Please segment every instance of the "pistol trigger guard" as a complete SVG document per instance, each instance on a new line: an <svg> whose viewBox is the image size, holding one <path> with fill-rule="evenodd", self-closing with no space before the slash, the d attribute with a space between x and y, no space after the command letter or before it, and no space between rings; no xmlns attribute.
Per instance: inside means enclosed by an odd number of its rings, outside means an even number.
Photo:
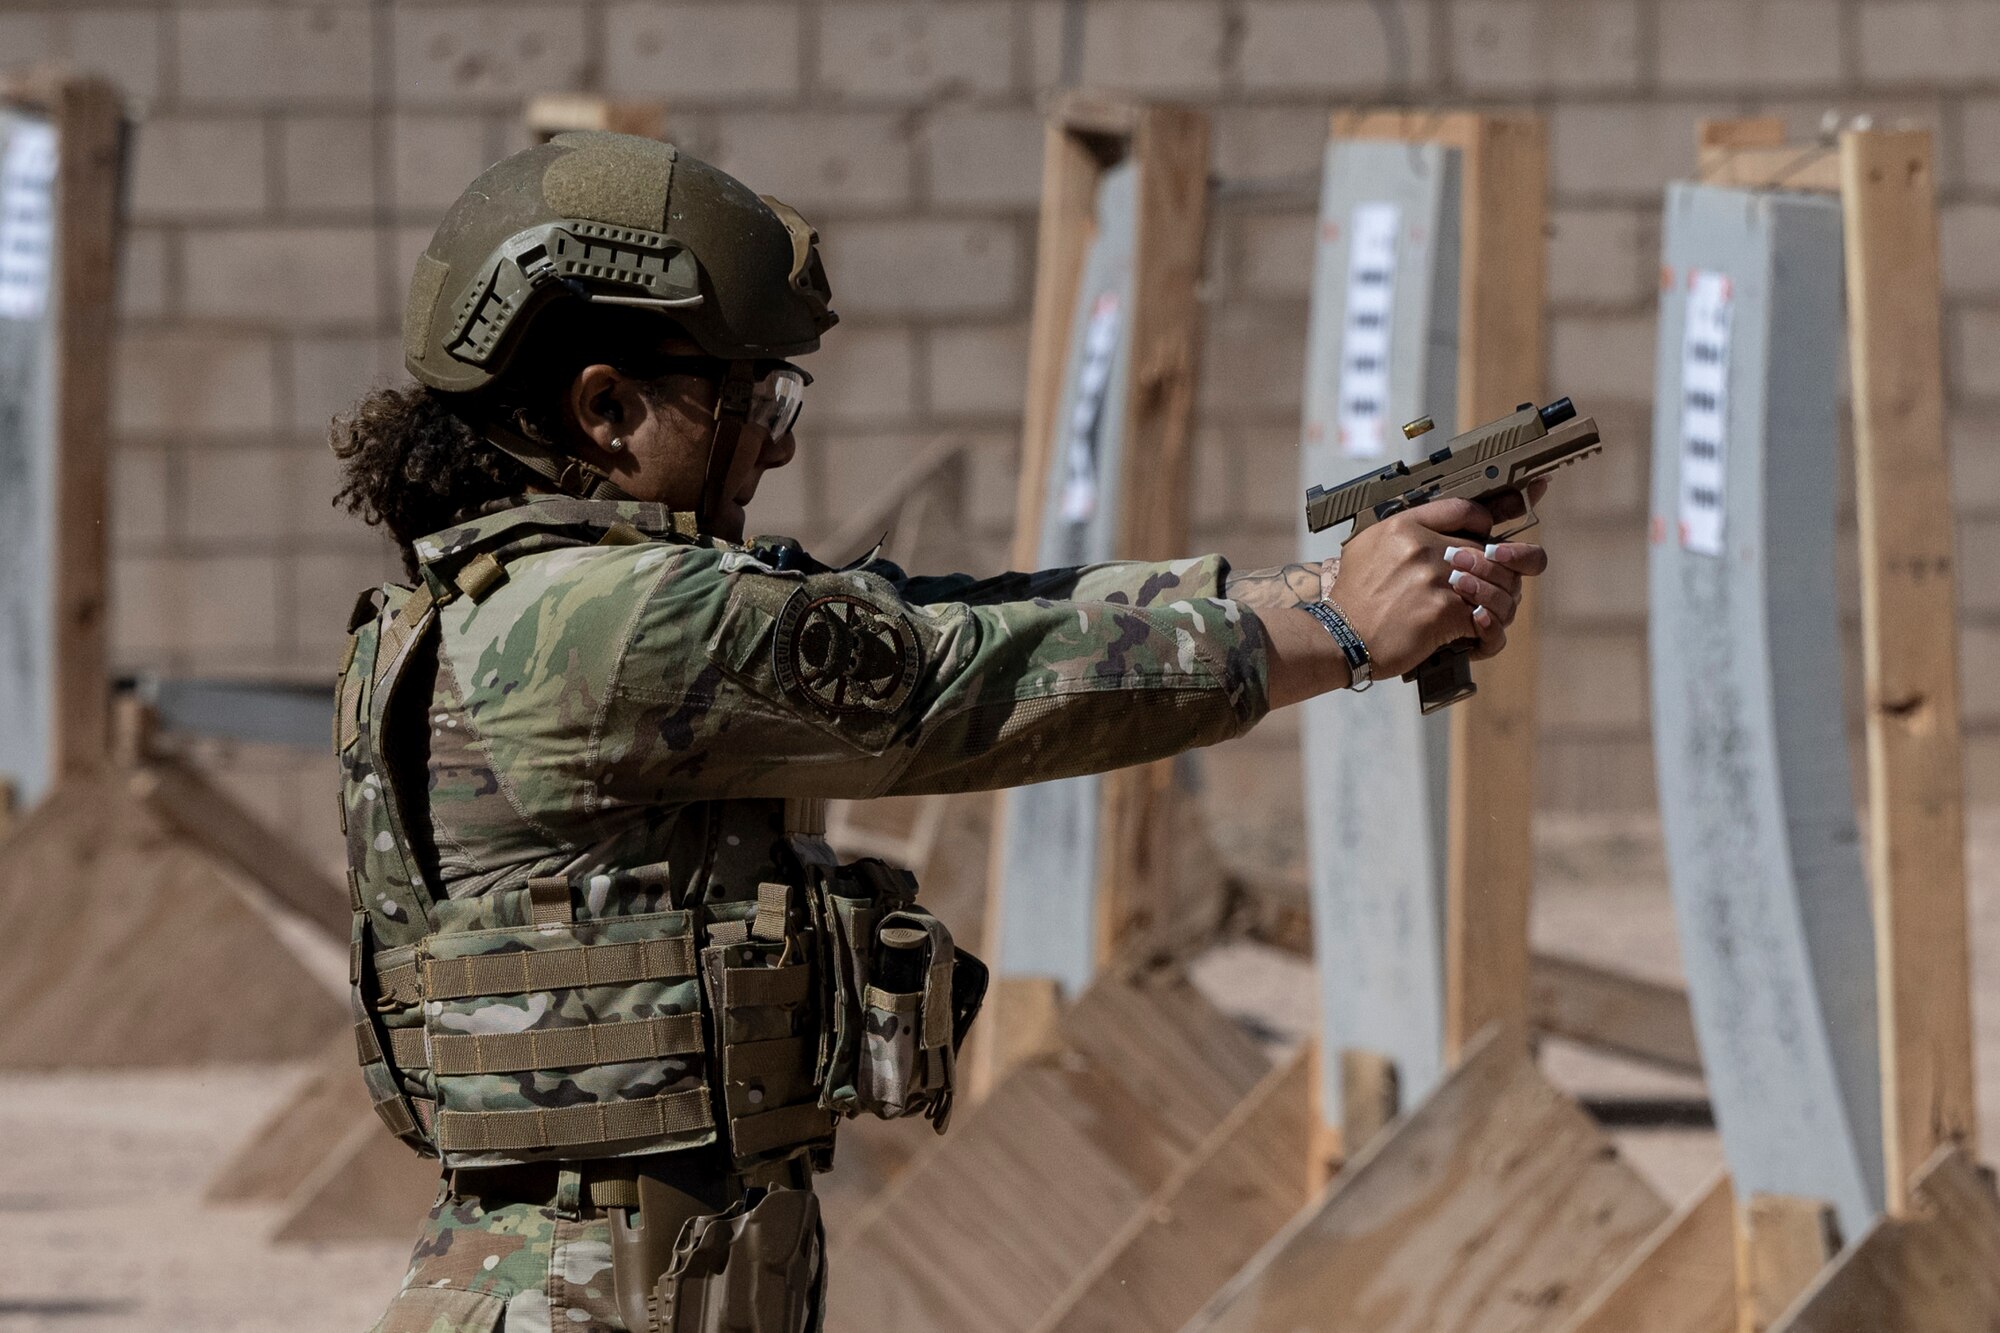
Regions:
<svg viewBox="0 0 2000 1333"><path fill-rule="evenodd" d="M1538 525L1539 519L1524 491L1522 495L1523 512L1521 516L1507 522L1504 526L1496 527L1489 535L1489 541L1496 542L1507 540Z"/></svg>

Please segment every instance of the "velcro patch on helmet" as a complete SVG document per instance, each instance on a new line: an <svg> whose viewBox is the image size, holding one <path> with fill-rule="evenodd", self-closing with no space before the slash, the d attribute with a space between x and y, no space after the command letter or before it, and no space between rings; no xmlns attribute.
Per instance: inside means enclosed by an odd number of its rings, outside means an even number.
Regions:
<svg viewBox="0 0 2000 1333"><path fill-rule="evenodd" d="M605 136L557 157L545 170L542 182L544 199L559 215L657 232L665 228L675 157L670 146L622 136Z"/></svg>
<svg viewBox="0 0 2000 1333"><path fill-rule="evenodd" d="M892 714L899 709L911 693L923 664L920 637L908 614L856 592L828 591L823 585L801 589L790 598L779 615L773 639L773 670L780 687L789 695L833 716Z"/></svg>
<svg viewBox="0 0 2000 1333"><path fill-rule="evenodd" d="M428 350L436 308L451 270L449 265L427 254L419 255L409 290L403 324L403 350L406 358L412 361L421 360Z"/></svg>

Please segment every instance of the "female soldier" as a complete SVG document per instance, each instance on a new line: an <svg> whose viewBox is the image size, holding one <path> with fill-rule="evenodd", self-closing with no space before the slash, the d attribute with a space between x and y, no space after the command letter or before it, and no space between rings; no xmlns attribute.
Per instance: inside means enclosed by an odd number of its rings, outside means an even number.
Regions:
<svg viewBox="0 0 2000 1333"><path fill-rule="evenodd" d="M806 375L792 365L836 321L812 231L794 211L662 143L586 132L517 154L480 176L448 213L416 268L403 330L413 387L373 394L334 429L347 506L397 540L413 583L375 590L358 606L339 696L338 734L353 895L356 1032L376 1110L413 1148L442 1157L447 1179L382 1330L787 1330L817 1327L825 1270L812 1172L829 1164L834 1122L847 1113L945 1115L956 1043L976 1001L976 966L913 901L909 876L877 863L837 866L818 835L824 799L1005 787L1153 760L1243 733L1270 709L1411 667L1446 642L1476 635L1485 655L1501 649L1523 576L1544 568L1540 548L1512 542L1446 557L1446 532L1487 531L1489 516L1467 503L1432 504L1381 522L1348 544L1342 561L1236 575L1221 557L973 578L914 578L881 561L831 571L783 539L744 544L745 512L765 472L788 463Z"/></svg>

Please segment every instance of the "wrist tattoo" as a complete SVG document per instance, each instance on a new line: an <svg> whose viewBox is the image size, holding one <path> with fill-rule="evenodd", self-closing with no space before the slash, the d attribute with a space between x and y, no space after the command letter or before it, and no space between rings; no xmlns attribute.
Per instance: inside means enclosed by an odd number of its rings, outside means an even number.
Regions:
<svg viewBox="0 0 2000 1333"><path fill-rule="evenodd" d="M1227 597L1252 608L1303 608L1321 600L1323 573L1337 569L1338 560L1324 562L1295 562L1269 569L1239 573L1233 572L1225 579L1224 592Z"/></svg>

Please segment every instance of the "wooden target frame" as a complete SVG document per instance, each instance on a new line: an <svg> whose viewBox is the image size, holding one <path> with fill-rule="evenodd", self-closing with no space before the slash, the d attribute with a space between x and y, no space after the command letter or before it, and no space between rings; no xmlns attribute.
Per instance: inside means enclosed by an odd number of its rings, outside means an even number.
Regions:
<svg viewBox="0 0 2000 1333"><path fill-rule="evenodd" d="M1860 534L1864 703L1869 791L1865 898L1872 938L1876 1060L1880 1126L1863 1148L1879 1153L1880 1196L1859 1235L1835 1236L1829 1198L1737 1191L1724 1229L1716 1221L1730 1183L1722 1181L1660 1231L1590 1305L1604 1317L1572 1323L1571 1333L1614 1328L1618 1310L1646 1298L1659 1328L1704 1333L1736 1327L1814 1333L1885 1328L1978 1331L2000 1321L2000 1288L1990 1256L2000 1248L2000 1200L1977 1168L1958 685L1956 580L1944 416L1938 229L1933 139L1924 130L1849 130L1835 144L1787 145L1782 120L1763 118L1705 123L1697 140L1701 180L1765 197L1788 191L1837 199L1841 231ZM1726 1044L1707 1053L1711 1062L1731 1057ZM1718 1277L1732 1278L1717 1309Z"/></svg>
<svg viewBox="0 0 2000 1333"><path fill-rule="evenodd" d="M1189 109L1077 92L1060 100L1048 121L1013 565L1023 570L1042 566L1048 513L1055 512L1068 414L1079 392L1094 312L1079 308L1088 275L1113 263L1124 265L1116 345L1100 409L1107 438L1115 439L1114 479L1098 498L1109 524L1107 558L1160 560L1183 556L1188 542L1192 420L1201 313L1197 296L1207 215L1209 134L1207 117ZM1084 917L1070 935L1084 938L1061 955L1032 941L1024 952L1021 924L1035 910L1009 872L1023 850L1008 843L1026 802L1048 801L1043 791L998 796L984 938L996 970L972 1067L974 1094L981 1095L1024 1055L1047 1046L1059 1011L1128 940L1166 918L1172 877L1171 808L1176 791L1171 760L1076 780L1061 802L1088 804L1072 815L1095 828L1081 874ZM1123 231L1098 214L1119 183Z"/></svg>
<svg viewBox="0 0 2000 1333"><path fill-rule="evenodd" d="M109 410L124 130L122 100L110 83L49 68L0 84L0 107L10 151L25 148L24 135L43 137L54 158L52 178L29 180L10 170L0 240L11 252L0 281L16 299L8 346L40 366L19 365L46 397L15 404L9 450L22 449L5 484L29 496L34 512L8 521L22 543L7 552L8 614L0 632L8 656L25 665L25 679L9 672L0 740L0 809L34 804L63 779L87 774L103 764L109 748L106 499L110 421ZM45 210L47 234L37 258L17 231L37 208Z"/></svg>

